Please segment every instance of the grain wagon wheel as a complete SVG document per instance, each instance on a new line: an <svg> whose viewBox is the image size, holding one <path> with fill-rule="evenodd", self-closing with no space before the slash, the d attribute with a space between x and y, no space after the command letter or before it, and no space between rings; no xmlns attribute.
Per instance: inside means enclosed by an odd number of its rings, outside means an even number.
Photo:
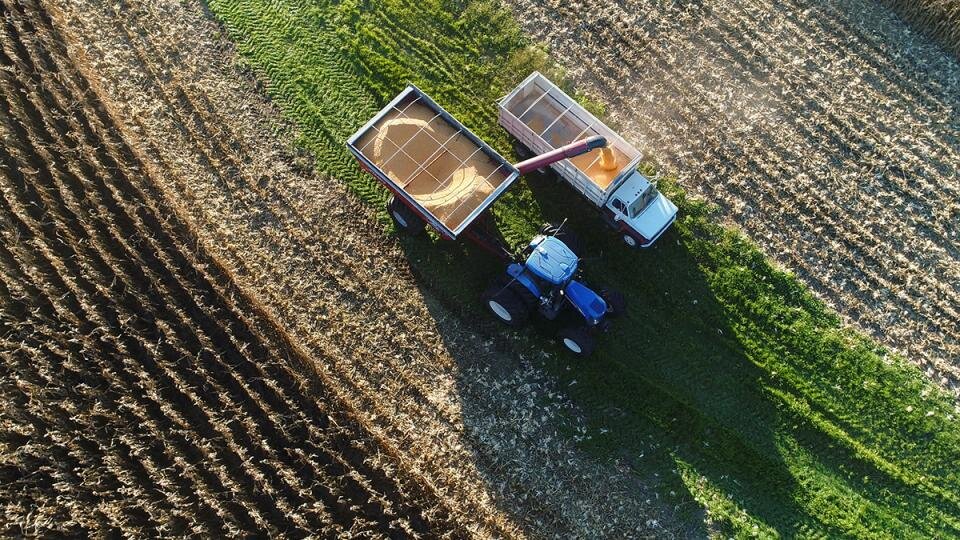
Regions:
<svg viewBox="0 0 960 540"><path fill-rule="evenodd" d="M395 195L391 195L386 205L389 214L399 229L407 234L414 235L418 234L424 230L425 226L425 221L402 202L396 199Z"/></svg>

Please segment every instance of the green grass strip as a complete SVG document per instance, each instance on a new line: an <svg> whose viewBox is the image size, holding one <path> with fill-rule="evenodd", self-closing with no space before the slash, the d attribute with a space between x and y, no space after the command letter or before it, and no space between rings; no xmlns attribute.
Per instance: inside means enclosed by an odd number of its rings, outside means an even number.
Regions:
<svg viewBox="0 0 960 540"><path fill-rule="evenodd" d="M711 206L692 200L669 178L660 184L681 209L677 224L651 251L631 252L621 246L571 190L535 176L517 184L495 207L495 217L505 237L516 244L528 238L541 222L568 219L591 248L584 265L592 282L613 285L628 294L630 311L601 342L593 359L576 363L550 343L551 326L539 323L524 333L525 348L557 352L543 360L585 412L593 430L583 446L604 458L618 458L630 464L639 476L663 479L663 496L706 508L711 521L730 534L767 536L960 537L960 434L952 402L916 370L863 337L841 328L839 318L814 299L794 277L773 267L750 241L718 225ZM344 146L345 139L409 82L414 82L504 155L510 156L507 134L497 126L494 100L534 69L549 70L545 56L530 47L507 11L490 1L386 0L319 2L285 0L211 0L210 5L237 44L243 60L263 80L271 97L301 132L296 143L314 153L318 170L344 181L363 201L380 206L387 193L358 168ZM412 265L426 287L487 329L491 328L476 299L489 280L503 269L472 247L422 238L403 240Z"/></svg>

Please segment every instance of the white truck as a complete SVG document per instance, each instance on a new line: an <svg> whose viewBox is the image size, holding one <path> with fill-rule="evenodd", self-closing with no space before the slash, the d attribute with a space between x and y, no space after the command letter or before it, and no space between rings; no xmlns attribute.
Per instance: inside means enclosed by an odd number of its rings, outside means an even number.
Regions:
<svg viewBox="0 0 960 540"><path fill-rule="evenodd" d="M534 154L544 154L585 137L603 136L609 145L598 152L592 152L551 164L552 169L599 210L604 221L621 235L624 242L631 247L650 247L675 220L678 208L657 189L656 185L637 170L641 157L640 152L538 72L534 72L508 94L497 102L499 123L519 142L516 148L522 160Z"/></svg>

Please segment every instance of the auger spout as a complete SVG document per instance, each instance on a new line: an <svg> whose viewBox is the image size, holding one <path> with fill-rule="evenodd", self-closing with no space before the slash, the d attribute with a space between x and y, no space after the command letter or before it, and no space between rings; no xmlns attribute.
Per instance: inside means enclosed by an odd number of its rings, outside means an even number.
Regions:
<svg viewBox="0 0 960 540"><path fill-rule="evenodd" d="M515 165L516 169L522 174L526 174L530 172L547 166L558 161L574 157L598 148L603 148L608 144L604 137L597 135L573 142L569 144L548 152L523 161Z"/></svg>

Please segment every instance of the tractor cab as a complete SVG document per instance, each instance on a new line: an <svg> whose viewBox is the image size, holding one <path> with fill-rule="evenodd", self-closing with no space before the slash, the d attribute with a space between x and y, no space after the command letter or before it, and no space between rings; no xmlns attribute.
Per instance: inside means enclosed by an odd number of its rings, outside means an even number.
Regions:
<svg viewBox="0 0 960 540"><path fill-rule="evenodd" d="M579 258L576 252L557 236L549 234L539 234L531 240L518 259L507 267L505 278L492 285L485 296L488 307L502 322L512 326L518 326L526 320L530 312L538 312L546 319L555 320L566 306L570 306L578 314L581 321L578 325L562 330L560 338L565 347L576 354L586 356L593 350L593 332L605 331L608 325L607 316L620 314L624 308L623 296L614 291L605 289L597 293L576 278L578 270Z"/></svg>
<svg viewBox="0 0 960 540"><path fill-rule="evenodd" d="M541 279L553 285L561 285L566 283L575 273L578 267L578 257L569 247L556 237L538 235L531 242L528 247L529 254L526 259L525 266L529 271Z"/></svg>

